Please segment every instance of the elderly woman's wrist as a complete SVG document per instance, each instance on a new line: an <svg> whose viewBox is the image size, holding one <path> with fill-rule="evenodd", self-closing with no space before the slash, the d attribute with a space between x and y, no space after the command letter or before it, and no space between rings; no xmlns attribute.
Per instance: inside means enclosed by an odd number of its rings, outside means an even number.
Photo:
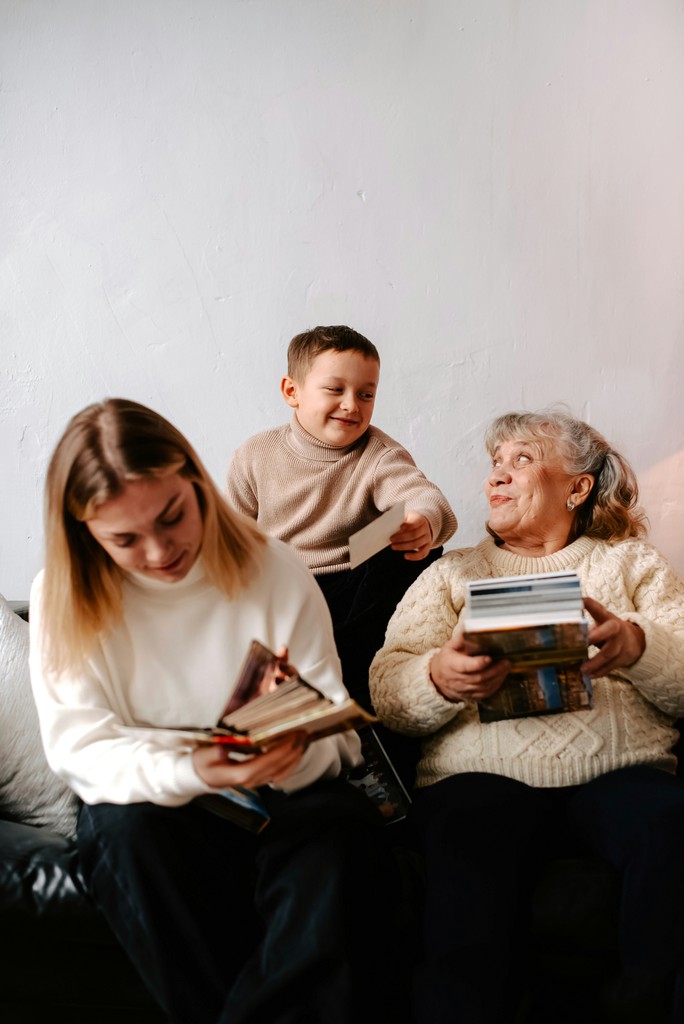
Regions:
<svg viewBox="0 0 684 1024"><path fill-rule="evenodd" d="M634 639L634 650L637 651L635 656L625 667L632 667L641 659L646 647L646 639L644 631L639 624L629 620L626 620Z"/></svg>
<svg viewBox="0 0 684 1024"><path fill-rule="evenodd" d="M444 680L440 678L439 666L437 662L439 655L438 653L431 657L428 663L428 677L433 686L442 694L441 685L444 681Z"/></svg>
<svg viewBox="0 0 684 1024"><path fill-rule="evenodd" d="M444 678L439 679L434 676L432 672L432 664L434 658L430 661L429 670L429 679L440 698L451 703L463 703L465 698L455 693L449 692L448 681Z"/></svg>

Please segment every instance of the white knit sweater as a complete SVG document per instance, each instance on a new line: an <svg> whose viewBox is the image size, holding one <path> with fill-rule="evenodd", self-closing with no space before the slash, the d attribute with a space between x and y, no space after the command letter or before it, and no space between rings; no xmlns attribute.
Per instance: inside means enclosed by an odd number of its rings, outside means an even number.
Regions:
<svg viewBox="0 0 684 1024"><path fill-rule="evenodd" d="M455 773L484 772L507 776L534 786L553 787L583 783L601 774L627 765L648 764L673 771L676 763L670 749L678 736L672 722L684 713L684 583L651 545L635 539L612 544L583 537L552 556L529 558L505 552L490 537L476 547L449 552L427 569L407 592L389 623L384 647L375 655L370 674L370 689L375 709L386 725L399 732L425 737L416 785L425 787ZM464 585L467 580L576 569L585 596L598 600L614 613L641 626L647 643L643 655L633 666L593 680L594 709L481 724L475 704L447 701L437 690L429 676L429 660L455 632L464 602Z"/></svg>

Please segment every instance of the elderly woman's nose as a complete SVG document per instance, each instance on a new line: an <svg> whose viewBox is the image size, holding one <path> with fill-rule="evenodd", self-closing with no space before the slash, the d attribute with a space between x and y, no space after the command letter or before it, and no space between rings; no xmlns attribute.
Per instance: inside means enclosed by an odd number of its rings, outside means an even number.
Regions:
<svg viewBox="0 0 684 1024"><path fill-rule="evenodd" d="M503 463L499 463L492 466L489 478L490 484L495 485L499 483L505 483L511 481L511 475L507 466Z"/></svg>

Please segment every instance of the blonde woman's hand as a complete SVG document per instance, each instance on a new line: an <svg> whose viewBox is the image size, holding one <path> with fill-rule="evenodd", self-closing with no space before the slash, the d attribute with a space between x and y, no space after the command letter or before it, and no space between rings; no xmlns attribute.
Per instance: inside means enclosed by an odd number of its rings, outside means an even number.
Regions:
<svg viewBox="0 0 684 1024"><path fill-rule="evenodd" d="M633 665L642 656L646 645L643 630L636 624L618 617L593 598L584 598L584 605L594 620L594 625L589 631L588 637L589 643L599 648L599 652L582 665L582 671L591 678L604 675L614 669Z"/></svg>
<svg viewBox="0 0 684 1024"><path fill-rule="evenodd" d="M243 761L229 760L229 753L224 745L216 744L196 748L192 755L194 768L199 777L208 785L217 789L238 786L254 788L268 784L277 784L289 778L297 768L308 745L307 733L299 732L276 742L265 752Z"/></svg>
<svg viewBox="0 0 684 1024"><path fill-rule="evenodd" d="M476 701L490 696L499 689L511 667L510 662L506 660L494 661L491 657L484 655L469 655L465 649L462 633L458 631L432 658L430 664L430 677L436 688L448 701Z"/></svg>

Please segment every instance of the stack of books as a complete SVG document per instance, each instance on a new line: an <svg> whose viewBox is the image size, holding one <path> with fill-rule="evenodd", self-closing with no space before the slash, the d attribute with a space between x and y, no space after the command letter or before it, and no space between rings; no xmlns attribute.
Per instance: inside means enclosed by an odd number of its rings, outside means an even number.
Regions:
<svg viewBox="0 0 684 1024"><path fill-rule="evenodd" d="M466 649L469 654L486 654L495 659L508 659L513 667L500 689L490 697L478 702L480 721L489 722L509 718L585 710L592 707L591 680L579 668L588 658L588 621L584 610L580 581L575 571L565 571L474 581L467 584L463 622Z"/></svg>

